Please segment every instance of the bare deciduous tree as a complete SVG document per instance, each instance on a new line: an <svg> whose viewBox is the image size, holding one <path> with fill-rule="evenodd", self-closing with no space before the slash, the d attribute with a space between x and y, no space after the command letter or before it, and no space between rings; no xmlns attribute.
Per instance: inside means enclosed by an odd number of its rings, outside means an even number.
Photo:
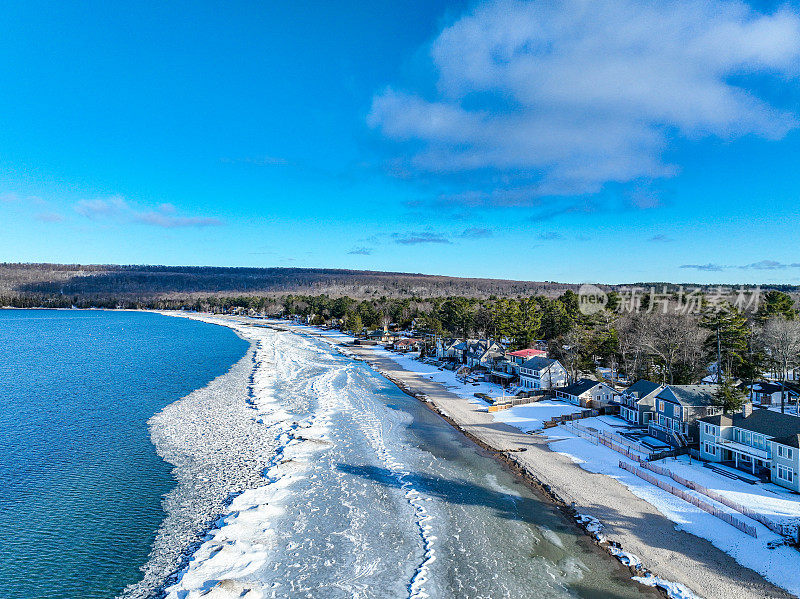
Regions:
<svg viewBox="0 0 800 599"><path fill-rule="evenodd" d="M759 332L758 339L762 346L767 357L779 372L781 382L785 382L790 368L800 363L800 321L788 321L781 317L773 317L768 320ZM781 393L781 411L785 412L785 388Z"/></svg>

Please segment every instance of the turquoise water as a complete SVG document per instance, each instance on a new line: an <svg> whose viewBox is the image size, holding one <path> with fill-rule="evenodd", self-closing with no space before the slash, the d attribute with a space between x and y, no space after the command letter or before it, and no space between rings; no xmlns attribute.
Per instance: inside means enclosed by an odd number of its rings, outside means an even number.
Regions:
<svg viewBox="0 0 800 599"><path fill-rule="evenodd" d="M85 311L0 310L0 596L4 599L63 598L106 598L116 596L124 587L140 578L139 566L145 562L162 517L161 496L173 487L169 466L156 455L145 423L155 412L227 371L245 352L248 345L227 328L149 313Z"/></svg>

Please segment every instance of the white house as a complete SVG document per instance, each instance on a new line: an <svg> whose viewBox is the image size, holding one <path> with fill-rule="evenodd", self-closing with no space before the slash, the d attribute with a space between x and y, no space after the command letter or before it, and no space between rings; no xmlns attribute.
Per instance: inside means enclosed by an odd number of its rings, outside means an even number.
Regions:
<svg viewBox="0 0 800 599"><path fill-rule="evenodd" d="M526 389L549 389L566 385L568 375L566 370L558 360L538 356L529 359L522 363L519 367L520 386Z"/></svg>
<svg viewBox="0 0 800 599"><path fill-rule="evenodd" d="M578 406L587 407L603 407L611 405L615 403L615 399L618 393L615 389L604 383L588 379L581 379L570 385L560 389L555 390L556 397Z"/></svg>

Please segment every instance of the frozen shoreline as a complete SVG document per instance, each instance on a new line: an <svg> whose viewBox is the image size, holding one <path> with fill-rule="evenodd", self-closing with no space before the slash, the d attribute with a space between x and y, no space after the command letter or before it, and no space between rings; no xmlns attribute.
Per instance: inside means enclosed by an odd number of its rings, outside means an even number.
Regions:
<svg viewBox="0 0 800 599"><path fill-rule="evenodd" d="M433 375L406 368L403 359L372 346L348 346L342 351L365 361L408 393L425 400L456 427L478 442L498 451L505 461L512 463L562 505L575 507L583 523L601 522L605 549L623 562L636 561L652 573L637 580L648 586L658 585L670 597L740 598L793 597L789 593L767 581L757 573L738 564L733 558L702 538L681 530L651 504L635 495L625 486L613 478L585 470L570 456L550 447L554 438L523 433L520 429L498 421L484 410L484 403L447 387ZM288 329L325 338L333 344L342 345L344 336L283 323Z"/></svg>
<svg viewBox="0 0 800 599"><path fill-rule="evenodd" d="M125 599L142 599L163 593L165 586L174 581L178 570L184 567L193 552L232 500L246 490L263 484L263 473L275 451L275 433L257 421L250 400L257 341L231 326L234 331L251 344L245 355L224 374L211 381L208 385L167 406L148 421L151 438L160 457L173 466L173 474L177 484L164 498L163 505L166 516L158 531L148 560L142 568L144 575L142 580L128 587L121 596Z"/></svg>
<svg viewBox="0 0 800 599"><path fill-rule="evenodd" d="M603 539L612 542L604 548L624 563L642 564L656 575L640 580L645 585L659 584L672 597L693 597L688 588L705 598L789 597L787 593L768 583L755 573L740 566L731 558L704 541L678 530L652 506L637 497L615 480L584 471L568 457L551 450L548 445L552 440L524 434L520 430L498 422L481 410L481 401L466 401L423 373L409 371L391 357L371 348L342 347L343 340L306 327L293 327L281 322L278 327L324 339L349 356L366 361L377 371L408 393L425 399L457 428L481 444L500 452L505 461L512 464L543 488L560 504L573 505L582 517L582 523L602 522ZM185 534L179 539L172 538L172 545L183 543L180 562L185 569L189 559L188 548L197 549L204 533L214 522L207 521L202 525L194 518L195 536L190 542ZM170 572L163 559L149 561L147 571L151 580L162 579ZM265 483L260 471L250 480L236 480L236 493ZM241 320L233 318L216 318L205 321L231 327L242 335ZM273 432L271 446L266 434L261 446L266 463L277 449ZM191 492L190 482L200 471L189 471L195 464L185 455L187 485L184 491ZM220 514L232 508L218 497L214 514ZM156 549L163 532L171 530L167 517L157 540ZM176 411L171 422L180 424L181 415ZM193 396L196 392L164 410L178 406ZM502 453L518 448L525 448L524 453ZM228 375L224 375L210 384L208 389ZM253 370L251 345L249 369ZM225 470L216 465L216 474ZM228 374L243 364L244 358ZM197 588L201 594L210 588ZM215 554L209 550L206 560ZM129 597L147 597L129 593ZM183 408L192 409L188 402ZM235 376L247 378L239 372ZM213 451L209 459L214 463Z"/></svg>

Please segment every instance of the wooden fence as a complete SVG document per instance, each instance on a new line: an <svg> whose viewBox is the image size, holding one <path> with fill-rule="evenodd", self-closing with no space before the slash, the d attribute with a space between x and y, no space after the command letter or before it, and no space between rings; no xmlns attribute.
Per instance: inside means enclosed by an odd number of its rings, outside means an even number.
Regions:
<svg viewBox="0 0 800 599"><path fill-rule="evenodd" d="M620 460L619 467L656 486L676 496L753 537L757 537L757 532L755 527L736 518L729 513L719 509L711 504L668 483L658 479L644 470L643 469Z"/></svg>
<svg viewBox="0 0 800 599"><path fill-rule="evenodd" d="M544 423L544 429L551 428L563 423L585 418L593 417L598 415L597 410L583 410L579 412L554 417Z"/></svg>
<svg viewBox="0 0 800 599"><path fill-rule="evenodd" d="M632 442L614 433L610 434L603 433L591 430L575 422L566 422L565 425L574 433L583 438L605 446L637 462L637 463L642 459L641 454L645 455L645 459L649 459L650 453L646 450L642 449L638 446L632 444ZM636 450L637 454L630 450Z"/></svg>
<svg viewBox="0 0 800 599"><path fill-rule="evenodd" d="M775 522L764 515L744 506L717 492L685 478L664 467L645 462L640 462L640 466L663 476L669 477L676 482L738 512L747 517L759 522L772 531L795 541L798 541L798 527L794 524Z"/></svg>

